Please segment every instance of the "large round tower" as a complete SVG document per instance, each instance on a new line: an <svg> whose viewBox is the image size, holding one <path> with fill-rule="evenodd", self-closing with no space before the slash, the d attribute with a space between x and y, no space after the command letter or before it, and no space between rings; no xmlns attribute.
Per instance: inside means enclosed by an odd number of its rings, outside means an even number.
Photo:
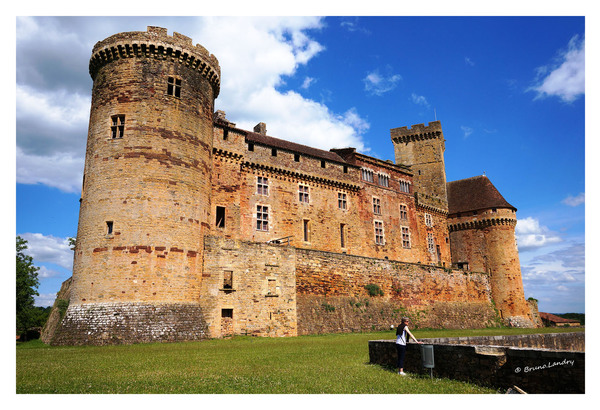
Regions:
<svg viewBox="0 0 600 410"><path fill-rule="evenodd" d="M217 59L200 45L194 46L191 39L175 32L171 37L164 28L148 27L147 32L130 32L113 35L95 45L89 65L90 74L93 80L92 100L70 304L54 343L102 343L198 339L206 336L206 327L198 301L202 274L203 238L209 228L213 112L220 85L220 70Z"/></svg>
<svg viewBox="0 0 600 410"><path fill-rule="evenodd" d="M516 208L508 203L486 176L479 176L447 183L449 209L448 222L452 260L453 266L474 271L485 272L490 275L491 294L499 314L506 324L522 327L535 327L530 305L525 301L518 250L515 237L516 215Z"/></svg>

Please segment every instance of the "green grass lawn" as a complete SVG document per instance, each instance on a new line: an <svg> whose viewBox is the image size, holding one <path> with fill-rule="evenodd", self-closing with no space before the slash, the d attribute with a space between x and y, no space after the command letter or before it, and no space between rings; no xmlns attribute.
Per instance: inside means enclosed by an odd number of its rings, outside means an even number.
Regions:
<svg viewBox="0 0 600 410"><path fill-rule="evenodd" d="M161 343L113 346L51 347L37 341L17 344L16 359L16 379L17 393L166 393L195 394L226 393L230 394L275 393L319 394L420 393L497 393L496 390L447 379L430 379L426 376L400 377L394 370L368 364L368 340L394 339L394 332L382 332L320 335L285 338L269 338L235 337L231 339L181 343ZM416 338L511 334L571 331L576 329L481 329L477 330L413 330Z"/></svg>

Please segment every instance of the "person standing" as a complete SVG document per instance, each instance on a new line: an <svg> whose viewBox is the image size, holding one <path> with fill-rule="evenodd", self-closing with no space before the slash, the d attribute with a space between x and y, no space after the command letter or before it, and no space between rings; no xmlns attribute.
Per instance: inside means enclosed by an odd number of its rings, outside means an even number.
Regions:
<svg viewBox="0 0 600 410"><path fill-rule="evenodd" d="M405 354L406 352L406 345L410 336L417 344L422 344L422 342L419 342L410 331L408 327L409 319L406 317L402 317L401 323L398 327L396 331L396 344L398 360L398 374L402 375L402 376L406 375L403 371Z"/></svg>

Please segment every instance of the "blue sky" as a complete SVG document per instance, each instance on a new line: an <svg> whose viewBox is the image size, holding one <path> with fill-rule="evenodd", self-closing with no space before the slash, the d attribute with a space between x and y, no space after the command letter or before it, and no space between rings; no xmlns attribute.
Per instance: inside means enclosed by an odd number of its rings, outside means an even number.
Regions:
<svg viewBox="0 0 600 410"><path fill-rule="evenodd" d="M269 135L325 149L353 146L362 152L382 159L395 159L388 129L440 119L446 141L445 157L448 181L485 174L518 211L517 237L526 297L538 298L541 312L585 312L585 96L584 73L585 21L583 17L343 17L232 18L152 17L22 17L16 19L16 233L27 239L36 264L41 267L38 306L51 305L62 281L71 276L72 258L66 239L76 233L92 83L87 68L93 44L117 32L146 30L147 25L157 25L190 36L218 57L222 72L222 89L215 106L240 128L250 129L259 122L266 122Z"/></svg>

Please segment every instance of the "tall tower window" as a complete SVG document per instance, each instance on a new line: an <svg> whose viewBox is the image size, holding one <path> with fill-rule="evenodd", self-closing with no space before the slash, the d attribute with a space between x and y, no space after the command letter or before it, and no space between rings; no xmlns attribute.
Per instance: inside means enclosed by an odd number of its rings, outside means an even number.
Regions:
<svg viewBox="0 0 600 410"><path fill-rule="evenodd" d="M223 284L223 289L233 289L233 272L231 271L224 271Z"/></svg>
<svg viewBox="0 0 600 410"><path fill-rule="evenodd" d="M125 115L121 114L117 115L113 115L111 118L112 121L111 126L111 135L112 139L123 138L124 133L125 119Z"/></svg>
<svg viewBox="0 0 600 410"><path fill-rule="evenodd" d="M408 218L408 213L407 206L403 204L401 204L400 207L400 219L403 220L407 220Z"/></svg>
<svg viewBox="0 0 600 410"><path fill-rule="evenodd" d="M346 242L345 235L346 225L344 224L340 224L340 240L341 248L345 248L346 246Z"/></svg>
<svg viewBox="0 0 600 410"><path fill-rule="evenodd" d="M268 216L269 210L268 206L265 206L257 205L256 229L260 231L267 231L269 230L268 223Z"/></svg>
<svg viewBox="0 0 600 410"><path fill-rule="evenodd" d="M309 226L309 220L305 220L307 219L303 220L303 239L305 242L309 242L310 237L309 236L309 231L310 233Z"/></svg>
<svg viewBox="0 0 600 410"><path fill-rule="evenodd" d="M375 241L376 245L383 245L384 243L384 239L383 222L379 221L374 221Z"/></svg>
<svg viewBox="0 0 600 410"><path fill-rule="evenodd" d="M225 228L225 207L221 206L216 206L216 227L221 228Z"/></svg>
<svg viewBox="0 0 600 410"><path fill-rule="evenodd" d="M346 193L338 193L338 208L344 210L348 209L347 208L347 197Z"/></svg>
<svg viewBox="0 0 600 410"><path fill-rule="evenodd" d="M425 221L425 225L428 227L432 227L433 225L432 217L431 214L427 213L424 214Z"/></svg>
<svg viewBox="0 0 600 410"><path fill-rule="evenodd" d="M381 214L381 208L380 199L375 197L373 197L373 213L379 215Z"/></svg>
<svg viewBox="0 0 600 410"><path fill-rule="evenodd" d="M427 238L428 248L429 252L433 254L435 251L435 247L434 238L432 233L427 233Z"/></svg>
<svg viewBox="0 0 600 410"><path fill-rule="evenodd" d="M269 193L268 188L268 178L266 177L259 177L261 176L257 177L257 194L262 195L268 196Z"/></svg>
<svg viewBox="0 0 600 410"><path fill-rule="evenodd" d="M305 185L299 185L298 189L299 197L299 201L303 203L309 203L309 187Z"/></svg>
<svg viewBox="0 0 600 410"><path fill-rule="evenodd" d="M107 235L111 235L113 232L113 221L108 221L107 220L106 225L107 230L106 228Z"/></svg>
<svg viewBox="0 0 600 410"><path fill-rule="evenodd" d="M173 77L168 77L167 90L167 94L179 98L181 93L181 86L182 82L181 79L180 79Z"/></svg>
<svg viewBox="0 0 600 410"><path fill-rule="evenodd" d="M401 228L402 234L402 244L403 248L409 249L411 247L410 242L410 232L408 227L403 227Z"/></svg>

